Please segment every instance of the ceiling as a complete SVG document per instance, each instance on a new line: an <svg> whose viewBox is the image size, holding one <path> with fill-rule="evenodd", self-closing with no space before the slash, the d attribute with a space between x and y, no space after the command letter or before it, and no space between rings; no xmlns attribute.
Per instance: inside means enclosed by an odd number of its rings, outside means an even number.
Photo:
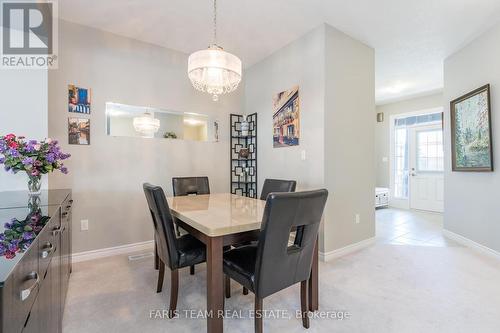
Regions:
<svg viewBox="0 0 500 333"><path fill-rule="evenodd" d="M412 96L420 95L441 89L443 85L443 60L448 56L489 28L500 21L500 1L495 0L274 0L218 0L218 44L241 58L245 67L249 67L314 28L325 22L364 42L376 50L376 97L379 104ZM188 53L207 47L212 40L212 0L65 0L59 2L59 12L62 19L82 24Z"/></svg>

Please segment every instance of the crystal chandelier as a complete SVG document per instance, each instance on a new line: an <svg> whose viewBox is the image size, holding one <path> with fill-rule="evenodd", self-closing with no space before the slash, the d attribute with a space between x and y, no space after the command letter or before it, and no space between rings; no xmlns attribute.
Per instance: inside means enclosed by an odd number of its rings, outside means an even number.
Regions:
<svg viewBox="0 0 500 333"><path fill-rule="evenodd" d="M218 101L219 95L229 93L237 89L242 77L242 67L241 60L234 55L225 51L216 44L217 36L217 13L216 0L214 0L214 17L213 21L214 29L214 39L213 44L206 49L195 52L190 55L188 61L188 75L191 82L195 89L212 95L214 101Z"/></svg>
<svg viewBox="0 0 500 333"><path fill-rule="evenodd" d="M133 120L133 125L135 130L143 136L149 138L154 137L154 134L159 131L160 125L160 119L155 119L153 115L149 113L145 113L142 117L135 117Z"/></svg>

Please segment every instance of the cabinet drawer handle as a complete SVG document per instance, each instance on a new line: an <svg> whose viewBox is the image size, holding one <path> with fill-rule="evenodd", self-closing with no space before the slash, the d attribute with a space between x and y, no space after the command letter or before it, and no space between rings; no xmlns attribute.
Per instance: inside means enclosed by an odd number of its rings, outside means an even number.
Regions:
<svg viewBox="0 0 500 333"><path fill-rule="evenodd" d="M64 217L65 217L69 214L67 212L63 212L62 215Z"/></svg>
<svg viewBox="0 0 500 333"><path fill-rule="evenodd" d="M33 272L28 275L28 281L31 280L35 280L35 281L29 288L21 290L20 295L21 301L23 301L27 299L33 291L38 285L40 281L40 280L39 276L37 272Z"/></svg>
<svg viewBox="0 0 500 333"><path fill-rule="evenodd" d="M72 204L74 202L71 198L71 200L69 200L69 203Z"/></svg>
<svg viewBox="0 0 500 333"><path fill-rule="evenodd" d="M52 231L52 235L55 236L59 233L61 232L62 228L63 227L58 227L60 228L57 228Z"/></svg>
<svg viewBox="0 0 500 333"><path fill-rule="evenodd" d="M42 258L44 259L48 257L50 253L52 253L54 249L54 245L49 242L48 241L45 248L44 246L44 249L42 253Z"/></svg>
<svg viewBox="0 0 500 333"><path fill-rule="evenodd" d="M65 209L69 210L71 207L71 205L69 205L65 207L67 208Z"/></svg>

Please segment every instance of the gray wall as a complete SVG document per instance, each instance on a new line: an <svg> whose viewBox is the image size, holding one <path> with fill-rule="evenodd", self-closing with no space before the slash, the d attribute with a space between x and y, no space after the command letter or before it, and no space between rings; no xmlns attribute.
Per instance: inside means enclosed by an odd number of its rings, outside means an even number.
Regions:
<svg viewBox="0 0 500 333"><path fill-rule="evenodd" d="M374 196L375 178L373 138L374 134L373 115L375 111L375 57L373 49L326 24L325 81L325 142L324 146L325 162L325 183L330 193L330 198L325 215L324 234L324 251L329 252L375 236ZM360 224L355 223L355 214L360 215Z"/></svg>
<svg viewBox="0 0 500 333"><path fill-rule="evenodd" d="M245 73L245 110L247 114L258 112L258 167L259 193L265 178L293 179L298 181L298 189L309 189L324 186L324 154L323 149L324 143L324 125L322 121L324 112L324 27L321 26L248 69ZM277 93L291 88L299 85L300 111L300 146L281 148L273 148L273 96ZM306 150L306 161L301 160L301 150Z"/></svg>
<svg viewBox="0 0 500 333"><path fill-rule="evenodd" d="M445 60L444 74L445 126L447 140L445 154L446 167L445 180L445 201L444 228L497 251L500 251L500 207L499 203L500 193L500 174L498 170L500 153L500 69L499 61L500 57L500 25L497 26ZM451 158L449 100L450 101L488 83L491 84L493 144L494 152L494 160L497 170L492 173L477 173L451 172Z"/></svg>
<svg viewBox="0 0 500 333"><path fill-rule="evenodd" d="M412 98L407 100L390 103L376 106L376 112L384 112L384 122L378 123L374 115L373 119L375 126L375 152L376 174L376 186L390 188L390 116L433 109L442 108L443 104L443 96L442 91L434 94L430 95ZM388 157L388 161L384 162L383 158Z"/></svg>
<svg viewBox="0 0 500 333"><path fill-rule="evenodd" d="M267 58L249 68L245 73L245 110L247 114L258 112L258 193L260 193L265 178L292 179L297 181L297 190L317 189L325 187L324 178L324 96L325 28L323 25L274 53ZM290 88L299 85L300 119L300 146L280 148L273 148L273 95ZM304 149L306 156L306 160L301 160L301 153ZM322 234L320 235L321 251L324 251Z"/></svg>
<svg viewBox="0 0 500 333"><path fill-rule="evenodd" d="M241 88L235 93L222 97L218 103L211 102L211 96L196 92L192 87L186 73L187 55L182 53L78 25L62 21L59 26L59 69L49 72L49 134L61 140L64 149L73 155L67 164L70 172L68 176L56 174L50 177L49 184L51 188L71 187L74 193L73 238L74 251L78 252L152 240L152 226L142 190L142 183L146 181L161 185L171 195L171 180L172 176L209 175L212 192L226 192L229 187L228 124L229 112L239 113L241 106ZM105 102L113 102L131 105L143 105L164 109L207 114L220 121L220 142L191 142L179 140L155 140L138 138L108 137L105 133ZM67 84L73 84L92 89L91 146L67 145ZM80 219L89 219L89 231L80 231Z"/></svg>
<svg viewBox="0 0 500 333"><path fill-rule="evenodd" d="M368 47L327 25L322 25L248 69L245 74L245 111L249 113L258 112L259 124L258 156L259 160L259 190L265 178L297 179L299 190L327 187L331 193L320 237L320 251L328 252L374 236L374 198L373 115L375 111L374 94L374 51ZM301 115L301 136L299 147L273 148L272 129L272 98L274 94L291 88L299 84ZM355 213L361 214L362 224L354 225ZM356 126L363 134L350 138L355 129L351 126ZM300 159L303 149L306 154L306 160Z"/></svg>

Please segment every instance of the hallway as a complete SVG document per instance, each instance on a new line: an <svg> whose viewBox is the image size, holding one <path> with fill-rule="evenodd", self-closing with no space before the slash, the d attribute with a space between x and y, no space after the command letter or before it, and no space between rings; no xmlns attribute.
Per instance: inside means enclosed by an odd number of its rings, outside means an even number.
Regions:
<svg viewBox="0 0 500 333"><path fill-rule="evenodd" d="M444 247L449 246L463 246L444 237L443 232L443 219L442 214L422 211L396 209L391 208L379 209L376 212L376 236L377 242L383 244L404 245Z"/></svg>

